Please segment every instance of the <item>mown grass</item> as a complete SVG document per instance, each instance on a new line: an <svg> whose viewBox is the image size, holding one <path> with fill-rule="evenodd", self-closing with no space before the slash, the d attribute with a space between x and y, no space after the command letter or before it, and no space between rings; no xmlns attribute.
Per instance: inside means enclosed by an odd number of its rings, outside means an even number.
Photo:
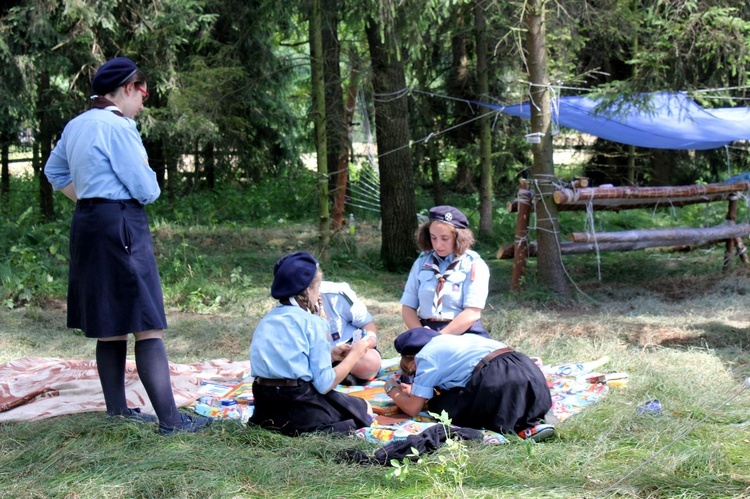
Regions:
<svg viewBox="0 0 750 499"><path fill-rule="evenodd" d="M373 451L375 446L350 438L315 435L293 439L229 422L217 422L204 433L166 438L158 436L153 426L110 422L100 414L83 414L0 426L0 494L4 497L486 497L689 497L750 497L750 391L742 388L750 372L747 295L750 291L749 269L733 262L729 272L721 272L722 248L705 248L682 254L659 250L564 257L574 297L562 301L537 286L534 260L530 261L524 292L509 293L511 262L494 260L496 246L486 242L479 246L492 271L491 292L484 320L492 335L551 365L610 357L606 369L630 374L627 386L612 390L608 398L558 425L557 438L541 444L516 440L502 446L467 443L466 477L461 481L441 467L440 459L459 459L444 449L411 466L403 481L389 475L392 469L342 464L335 459L339 450L357 448ZM314 250L317 237L313 223L285 221L276 226L254 227L225 223L183 224L155 215L152 223L170 324L165 341L171 361L188 363L212 358L247 359L253 328L273 303L269 295L272 265L278 257L292 250ZM325 272L328 279L349 281L374 314L381 332L380 347L385 357L395 356L391 341L403 328L398 300L407 275L385 273L378 263L379 237L375 223L362 217L355 238L337 234ZM64 327L64 286L46 288L46 294L14 308L0 307L0 361L29 356L93 359L95 343ZM64 282L67 262L44 259L45 272ZM635 408L651 399L661 400L662 415L640 415ZM24 238L27 258L34 247L21 227L7 221L9 230ZM503 220L500 230L508 233L509 220Z"/></svg>

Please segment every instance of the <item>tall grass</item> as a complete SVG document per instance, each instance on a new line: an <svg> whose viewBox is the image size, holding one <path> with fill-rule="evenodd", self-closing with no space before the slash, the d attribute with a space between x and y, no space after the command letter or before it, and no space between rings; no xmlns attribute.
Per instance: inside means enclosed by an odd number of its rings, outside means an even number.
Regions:
<svg viewBox="0 0 750 499"><path fill-rule="evenodd" d="M722 248L676 254L661 250L564 257L574 293L571 300L559 301L536 285L534 260L530 261L525 291L509 293L510 262L494 260L495 244L511 242L512 219L498 215L498 241L479 245L492 271L490 299L483 318L492 335L551 365L610 357L605 369L630 374L628 385L612 390L607 398L558 425L557 438L541 444L516 440L502 446L467 443L466 475L457 480L442 471L441 461L452 457L445 449L412 466L403 481L391 476L388 468L347 465L335 460L338 450L358 448L373 452L375 446L352 438L315 435L294 439L228 422L218 422L202 434L163 438L151 426L113 422L91 413L0 426L0 494L4 497L410 497L666 497L701 498L750 496L750 390L741 388L750 371L747 296L750 291L748 269L734 263L728 272L721 272ZM172 361L188 363L213 358L246 360L254 326L273 304L269 292L273 262L288 251L316 249L315 223L286 217L276 223L250 215L232 221L195 214L171 216L164 206L152 212L152 224L168 313L167 350ZM64 248L66 220L43 224L29 214L33 227L15 215L2 219L1 294L14 305L0 307L0 362L25 357L94 358L94 342L65 328L64 296L67 262L48 250L52 243ZM328 279L349 281L370 308L381 331L379 347L385 357L396 356L391 341L403 330L399 300L406 276L384 272L378 263L379 235L376 223L363 216L354 238L342 234L334 237L331 260L323 269ZM37 264L56 284L33 291L29 301L14 296L6 277L35 272ZM663 221L640 213L631 223L673 223L696 227L697 217L686 212L687 219ZM638 414L637 407L653 398L662 401L662 414ZM13 244L34 260L17 259L9 250ZM629 214L621 214L617 222L627 227ZM212 213L211 202L200 213ZM581 220L563 221L575 227Z"/></svg>

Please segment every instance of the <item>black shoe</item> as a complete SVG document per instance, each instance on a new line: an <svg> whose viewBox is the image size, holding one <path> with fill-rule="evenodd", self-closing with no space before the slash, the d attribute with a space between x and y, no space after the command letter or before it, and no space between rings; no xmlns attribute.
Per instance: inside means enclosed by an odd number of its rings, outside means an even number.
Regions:
<svg viewBox="0 0 750 499"><path fill-rule="evenodd" d="M195 433L209 426L213 422L213 418L197 416L191 417L181 413L181 422L174 426L169 426L163 423L159 422L159 433L162 435L173 435L179 433Z"/></svg>
<svg viewBox="0 0 750 499"><path fill-rule="evenodd" d="M135 408L131 409L128 409L129 413L119 414L112 414L108 413L107 416L109 418L121 418L127 420L138 422L151 423L155 423L159 420L156 416L149 414L142 413L140 408Z"/></svg>

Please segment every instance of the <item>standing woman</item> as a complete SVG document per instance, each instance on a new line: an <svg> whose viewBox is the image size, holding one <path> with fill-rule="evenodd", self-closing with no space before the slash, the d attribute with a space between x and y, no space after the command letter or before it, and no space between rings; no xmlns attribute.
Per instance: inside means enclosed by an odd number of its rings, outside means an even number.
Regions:
<svg viewBox="0 0 750 499"><path fill-rule="evenodd" d="M429 220L421 225L415 234L417 246L422 252L412 267L401 299L403 319L408 329L427 327L445 334L459 335L469 333L490 337L481 324L481 313L485 306L488 293L489 269L478 253L470 249L474 242L474 235L468 227L468 220L462 212L451 206L439 206L429 209Z"/></svg>
<svg viewBox="0 0 750 499"><path fill-rule="evenodd" d="M315 313L320 294L320 286L323 275L315 258L304 251L286 255L275 264L271 294L280 303L262 318L253 334L250 349L251 371L253 377L254 411L250 423L291 436L313 431L344 433L370 425L373 417L369 402L333 390L351 371L355 365L374 344L368 336L352 343L346 355L336 366L332 368L328 322Z"/></svg>
<svg viewBox="0 0 750 499"><path fill-rule="evenodd" d="M127 406L125 388L125 372L128 334L135 335L135 359L139 376L157 415L160 433L195 432L210 424L210 418L190 417L178 411L172 391L168 360L162 337L167 326L160 280L144 205L155 201L161 193L134 120L149 95L146 78L133 61L122 56L108 61L99 68L92 81L94 95L92 108L70 121L66 126L45 167L45 174L54 188L76 202L70 233L70 253L67 326L83 330L86 337L97 338L96 361L108 415L155 423L157 419Z"/></svg>

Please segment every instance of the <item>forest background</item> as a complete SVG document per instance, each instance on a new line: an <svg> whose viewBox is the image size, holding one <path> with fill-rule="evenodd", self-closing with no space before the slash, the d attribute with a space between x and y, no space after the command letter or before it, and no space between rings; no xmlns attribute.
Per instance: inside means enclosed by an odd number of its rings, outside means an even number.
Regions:
<svg viewBox="0 0 750 499"><path fill-rule="evenodd" d="M722 253L713 246L686 252L654 251L564 257L564 284L571 294L549 287L532 260L521 293L509 292L510 263L493 258L499 245L513 242L514 215L506 211L522 177L534 177L535 152L525 139L530 123L470 105L468 100L512 104L529 99L529 20L544 20L548 98L591 92L607 97L680 89L706 107L744 105L750 54L750 6L731 1L402 1L130 1L5 1L0 12L0 147L0 362L27 356L93 358L93 343L64 328L68 229L73 204L52 191L40 169L67 121L88 107L91 78L100 63L119 54L133 58L148 76L151 99L137 120L164 195L149 209L170 323L167 348L172 361L185 363L220 357L245 361L252 330L271 303L268 290L273 262L288 251L307 250L321 257L327 277L350 282L377 316L384 356L394 355L392 340L401 330L398 301L408 266L417 254L411 237L420 215L432 204L454 204L468 214L493 277L485 319L493 335L551 364L611 357L608 369L630 373L629 386L561 425L552 445L467 446L427 459L402 481L383 470L354 469L334 462L336 452L355 443L318 436L295 440L219 423L204 438L164 440L147 427L104 425L97 413L1 427L0 488L7 496L319 497L344 496L594 497L621 494L643 497L738 497L750 494L747 392L731 399L748 376L747 268L733 265L722 274ZM552 165L557 178L590 177L596 184L675 185L720 181L748 169L746 143L715 151L668 151L631 148L563 131L554 140L554 150L573 152L574 160ZM598 229L717 225L726 207L706 206L596 214ZM587 222L583 214L559 213L559 231L580 230ZM664 403L663 417L642 417L634 408L655 397ZM355 215L354 234L336 224ZM737 220L748 220L747 205L742 206ZM345 204L336 206L336 194L345 191Z"/></svg>

